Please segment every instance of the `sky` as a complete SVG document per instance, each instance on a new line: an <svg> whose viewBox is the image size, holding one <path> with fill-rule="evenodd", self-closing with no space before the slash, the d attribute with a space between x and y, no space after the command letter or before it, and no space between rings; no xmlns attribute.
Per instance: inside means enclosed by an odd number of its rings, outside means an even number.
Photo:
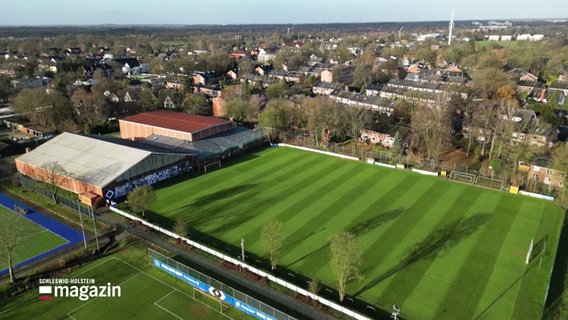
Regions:
<svg viewBox="0 0 568 320"><path fill-rule="evenodd" d="M568 7L565 0L378 0L208 0L98 0L94 1L64 0L0 0L0 25L87 25L110 24L180 24L184 25L199 24L286 24L354 22L448 21L454 8L456 20L555 19L568 18Z"/></svg>

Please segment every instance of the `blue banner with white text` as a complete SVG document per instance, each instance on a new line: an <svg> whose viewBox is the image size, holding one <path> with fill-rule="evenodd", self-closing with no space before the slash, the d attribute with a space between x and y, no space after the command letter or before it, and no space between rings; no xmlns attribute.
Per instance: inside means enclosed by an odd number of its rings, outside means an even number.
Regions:
<svg viewBox="0 0 568 320"><path fill-rule="evenodd" d="M204 292L209 294L247 314L263 320L276 320L274 317L270 316L251 306L211 286L192 277L177 269L172 267L165 263L154 258L153 262L156 267L169 273L186 282Z"/></svg>

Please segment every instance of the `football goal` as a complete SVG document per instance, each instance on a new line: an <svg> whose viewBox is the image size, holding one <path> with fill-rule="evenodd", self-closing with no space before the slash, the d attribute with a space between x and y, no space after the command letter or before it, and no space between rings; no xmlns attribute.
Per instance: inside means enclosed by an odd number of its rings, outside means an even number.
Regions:
<svg viewBox="0 0 568 320"><path fill-rule="evenodd" d="M502 190L504 187L504 181L500 179L490 178L491 177L478 176L476 183L477 185L490 188L498 189Z"/></svg>
<svg viewBox="0 0 568 320"><path fill-rule="evenodd" d="M468 173L455 171L451 171L449 178L451 180L462 182L470 184L474 184L476 181L476 175Z"/></svg>
<svg viewBox="0 0 568 320"><path fill-rule="evenodd" d="M206 293L197 288L193 287L193 298L198 301L223 314L228 310L230 309L230 306L222 301L222 300L212 295Z"/></svg>
<svg viewBox="0 0 568 320"><path fill-rule="evenodd" d="M214 161L214 162L204 165L204 172L205 174L221 168L221 161Z"/></svg>

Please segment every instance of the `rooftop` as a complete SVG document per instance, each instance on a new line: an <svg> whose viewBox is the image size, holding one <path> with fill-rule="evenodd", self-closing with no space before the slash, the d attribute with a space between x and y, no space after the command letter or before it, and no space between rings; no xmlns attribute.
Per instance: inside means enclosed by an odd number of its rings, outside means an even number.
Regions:
<svg viewBox="0 0 568 320"><path fill-rule="evenodd" d="M121 119L119 121L138 123L147 125L190 133L192 132L196 132L219 125L232 122L229 120L221 119L171 111L161 110L158 111L143 113Z"/></svg>

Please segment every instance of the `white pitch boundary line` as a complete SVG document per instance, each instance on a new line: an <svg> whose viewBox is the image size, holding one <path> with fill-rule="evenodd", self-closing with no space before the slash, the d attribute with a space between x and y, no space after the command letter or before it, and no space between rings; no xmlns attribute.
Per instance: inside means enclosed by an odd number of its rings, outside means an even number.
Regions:
<svg viewBox="0 0 568 320"><path fill-rule="evenodd" d="M173 290L158 300L154 302L154 305L167 312L180 320L182 320L184 319L180 317L171 311L167 309L166 308L159 305L159 302L166 298L173 293L179 290L175 289Z"/></svg>
<svg viewBox="0 0 568 320"><path fill-rule="evenodd" d="M78 307L67 313L67 317L68 316L73 319L75 319L70 315L73 313L82 308L93 301L97 300L99 298L95 298L88 301L82 305ZM122 286L123 284L140 275L143 273L139 271L139 272L132 276L126 280L118 284L118 286Z"/></svg>

